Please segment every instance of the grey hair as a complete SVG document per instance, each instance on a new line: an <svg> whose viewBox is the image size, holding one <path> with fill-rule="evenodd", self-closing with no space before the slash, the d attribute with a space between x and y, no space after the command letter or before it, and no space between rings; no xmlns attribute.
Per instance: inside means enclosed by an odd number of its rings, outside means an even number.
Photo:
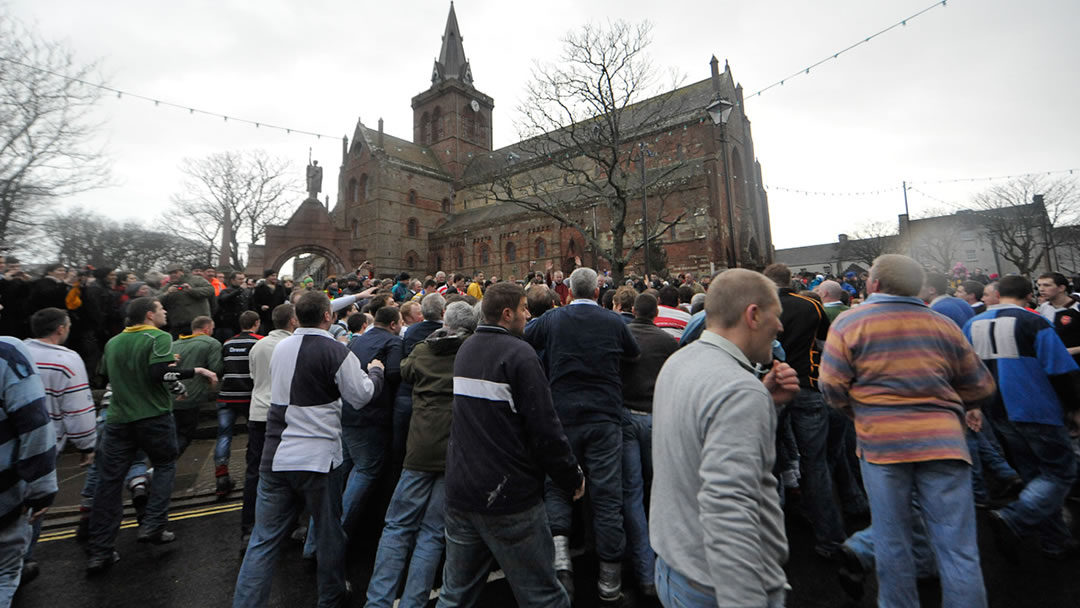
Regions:
<svg viewBox="0 0 1080 608"><path fill-rule="evenodd" d="M454 330L463 329L469 331L474 331L478 322L477 310L471 305L464 301L455 301L446 307L444 322L445 327L450 330Z"/></svg>
<svg viewBox="0 0 1080 608"><path fill-rule="evenodd" d="M690 302L691 306L697 305L700 302L703 306L706 299L706 293L695 293Z"/></svg>
<svg viewBox="0 0 1080 608"><path fill-rule="evenodd" d="M581 267L573 271L570 277L570 287L573 298L592 299L597 289L597 272L591 268L585 267Z"/></svg>
<svg viewBox="0 0 1080 608"><path fill-rule="evenodd" d="M839 283L837 281L827 280L819 284L818 288L822 295L826 295L831 298L838 300L841 299L843 290Z"/></svg>
<svg viewBox="0 0 1080 608"><path fill-rule="evenodd" d="M446 305L445 297L438 293L431 293L424 296L420 301L422 315L425 320L432 321L438 321L442 319Z"/></svg>

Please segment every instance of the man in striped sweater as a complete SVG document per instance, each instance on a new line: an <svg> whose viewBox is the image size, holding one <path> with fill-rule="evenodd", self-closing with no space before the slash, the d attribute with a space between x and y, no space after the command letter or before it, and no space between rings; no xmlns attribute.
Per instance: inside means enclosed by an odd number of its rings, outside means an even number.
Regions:
<svg viewBox="0 0 1080 608"><path fill-rule="evenodd" d="M31 525L42 517L55 498L57 491L57 481L55 472L56 446L55 432L46 409L44 387L26 347L14 337L0 337L0 410L0 435L6 439L0 444L0 606L9 606L20 581L24 555L31 537Z"/></svg>
<svg viewBox="0 0 1080 608"><path fill-rule="evenodd" d="M878 257L871 269L866 303L837 317L826 340L819 380L826 402L854 416L863 476L873 519L872 531L881 606L917 607L919 603L912 545L912 498L917 495L941 574L943 606L986 606L986 595L979 561L969 455L964 430L965 423L974 430L981 428L981 407L995 396L995 381L954 322L928 308L918 297L925 276L921 267L908 256L891 254Z"/></svg>
<svg viewBox="0 0 1080 608"><path fill-rule="evenodd" d="M45 388L47 409L55 430L57 453L61 452L69 439L82 456L79 463L81 467L89 466L93 461L96 438L96 411L89 385L86 368L80 356L74 351L63 346L70 334L71 322L66 311L50 307L36 312L31 318L31 334L35 337L24 342L34 361ZM23 582L28 582L37 576L39 571L37 563L32 554L40 532L42 519L38 519L33 527L33 535L25 558Z"/></svg>
<svg viewBox="0 0 1080 608"><path fill-rule="evenodd" d="M260 315L253 311L245 311L239 317L240 333L226 340L221 348L221 354L224 364L224 370L217 400L218 429L215 450L216 495L220 498L225 496L235 487L228 470L232 438L237 417L242 416L248 421L249 410L254 383L250 371L250 350L262 336L257 333L260 327Z"/></svg>

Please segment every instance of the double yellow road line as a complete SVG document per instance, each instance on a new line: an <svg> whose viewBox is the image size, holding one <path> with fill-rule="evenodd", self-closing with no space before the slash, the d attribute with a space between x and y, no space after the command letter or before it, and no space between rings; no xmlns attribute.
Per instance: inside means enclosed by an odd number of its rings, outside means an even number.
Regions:
<svg viewBox="0 0 1080 608"><path fill-rule="evenodd" d="M242 502L232 502L234 503L217 504L212 506L171 513L169 517L169 522L233 512L242 509ZM65 529L44 533L39 537L39 542L47 542L75 538L75 528L67 528ZM120 528L125 529L137 527L137 522L134 518L122 521Z"/></svg>

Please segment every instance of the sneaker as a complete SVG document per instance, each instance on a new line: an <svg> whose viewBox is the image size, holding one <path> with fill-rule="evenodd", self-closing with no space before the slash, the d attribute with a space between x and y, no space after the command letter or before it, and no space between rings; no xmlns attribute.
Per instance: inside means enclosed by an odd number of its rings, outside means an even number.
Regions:
<svg viewBox="0 0 1080 608"><path fill-rule="evenodd" d="M120 556L118 552L114 551L109 555L92 557L88 560L86 568L87 575L91 576L103 573L109 569L114 564L120 560Z"/></svg>
<svg viewBox="0 0 1080 608"><path fill-rule="evenodd" d="M35 560L26 560L23 565L20 581L20 586L31 582L39 576L40 572L40 568L38 562Z"/></svg>
<svg viewBox="0 0 1080 608"><path fill-rule="evenodd" d="M141 523L144 518L149 495L148 489L146 483L140 483L131 487L132 501L132 505L135 511L137 522Z"/></svg>
<svg viewBox="0 0 1080 608"><path fill-rule="evenodd" d="M1020 537L1009 527L1000 511L1001 510L991 510L988 514L991 531L997 548L1009 562L1014 564L1019 562L1019 553Z"/></svg>
<svg viewBox="0 0 1080 608"><path fill-rule="evenodd" d="M601 561L597 581L598 595L601 602L615 602L621 598L621 563L617 562L607 562Z"/></svg>
<svg viewBox="0 0 1080 608"><path fill-rule="evenodd" d="M177 539L175 533L163 529L156 532L144 534L141 529L137 537L137 541L141 543L148 543L156 545L161 545L173 542Z"/></svg>
<svg viewBox="0 0 1080 608"><path fill-rule="evenodd" d="M235 482L228 476L220 476L216 478L216 488L215 493L218 499L223 499L232 491L235 486Z"/></svg>

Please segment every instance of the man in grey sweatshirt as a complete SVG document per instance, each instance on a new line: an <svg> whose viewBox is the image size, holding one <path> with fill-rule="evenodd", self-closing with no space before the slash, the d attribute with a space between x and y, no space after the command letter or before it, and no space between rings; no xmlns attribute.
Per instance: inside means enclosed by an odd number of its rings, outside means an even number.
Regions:
<svg viewBox="0 0 1080 608"><path fill-rule="evenodd" d="M772 363L772 342L783 328L779 319L780 305L774 285L763 275L742 268L725 271L712 281L706 300L706 328L698 340L669 357L659 375L655 386L653 439L654 477L650 510L655 516L650 523L650 540L657 554L656 581L658 595L664 606L783 607L787 585L782 565L787 560L787 544L773 469L778 404L791 400L798 391L797 373L784 363L776 363L762 381L754 373L754 363Z"/></svg>

